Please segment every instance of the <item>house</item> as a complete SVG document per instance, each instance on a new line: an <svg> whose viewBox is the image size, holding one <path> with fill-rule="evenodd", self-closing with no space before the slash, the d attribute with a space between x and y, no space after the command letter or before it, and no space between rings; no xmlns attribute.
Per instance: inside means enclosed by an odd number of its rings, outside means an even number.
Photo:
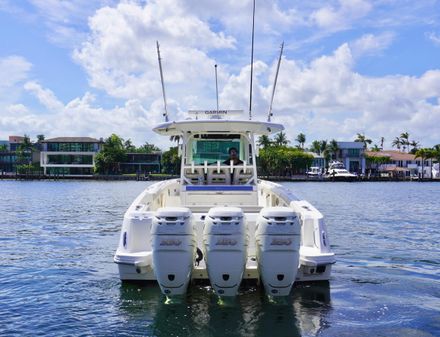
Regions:
<svg viewBox="0 0 440 337"><path fill-rule="evenodd" d="M160 173L161 167L160 165L162 152L153 152L151 153L127 153L127 159L123 162L120 163L121 172L125 174L140 173Z"/></svg>
<svg viewBox="0 0 440 337"><path fill-rule="evenodd" d="M40 154L40 165L44 170L44 174L50 174L76 176L92 175L95 163L95 156L100 150L102 144L102 140L88 137L56 137L58 138L47 139L42 141L42 150Z"/></svg>
<svg viewBox="0 0 440 337"><path fill-rule="evenodd" d="M335 159L342 162L348 171L359 174L365 174L366 168L366 161L364 151L364 145L362 142L342 141L337 141L338 149Z"/></svg>
<svg viewBox="0 0 440 337"><path fill-rule="evenodd" d="M414 154L407 153L394 150L386 150L384 151L366 151L365 155L370 158L379 157L387 158L386 163L376 164L370 164L370 169L373 171L377 170L380 174L386 173L393 176L398 177L404 177L419 176L419 172L421 175L422 169L422 163L421 158L417 158ZM430 177L429 170L430 164L428 160L425 160L423 164L425 171L424 177Z"/></svg>
<svg viewBox="0 0 440 337"><path fill-rule="evenodd" d="M38 153L38 151L33 145L33 148L27 151L19 151L21 145L24 141L26 137L18 136L9 136L8 140L0 140L0 173L15 173L17 170L17 165L24 164L29 164L38 162L38 158L35 157Z"/></svg>

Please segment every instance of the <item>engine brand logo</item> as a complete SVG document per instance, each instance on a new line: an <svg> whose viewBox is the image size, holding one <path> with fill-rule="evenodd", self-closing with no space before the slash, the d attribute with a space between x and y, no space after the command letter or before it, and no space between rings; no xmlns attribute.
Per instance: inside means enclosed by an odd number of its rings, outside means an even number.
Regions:
<svg viewBox="0 0 440 337"><path fill-rule="evenodd" d="M271 244L269 245L278 246L283 246L283 245L287 246L291 244L293 240L289 239L273 238Z"/></svg>
<svg viewBox="0 0 440 337"><path fill-rule="evenodd" d="M218 239L216 243L217 246L235 246L237 243L238 242L234 239L224 238L220 239Z"/></svg>
<svg viewBox="0 0 440 337"><path fill-rule="evenodd" d="M165 240L161 240L160 245L161 246L179 246L182 242L181 240L171 239L167 239Z"/></svg>

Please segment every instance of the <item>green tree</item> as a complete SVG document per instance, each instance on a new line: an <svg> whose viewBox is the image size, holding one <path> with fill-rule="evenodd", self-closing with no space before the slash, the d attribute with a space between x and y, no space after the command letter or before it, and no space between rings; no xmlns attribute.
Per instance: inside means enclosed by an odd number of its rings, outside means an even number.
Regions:
<svg viewBox="0 0 440 337"><path fill-rule="evenodd" d="M317 140L314 140L311 145L310 150L312 152L317 153L315 154L320 154L321 152L321 142Z"/></svg>
<svg viewBox="0 0 440 337"><path fill-rule="evenodd" d="M160 147L159 149L156 145L146 142L145 144L138 148L137 147L137 152L144 153L151 153L160 151Z"/></svg>
<svg viewBox="0 0 440 337"><path fill-rule="evenodd" d="M327 147L330 154L333 160L338 160L338 153L339 149L337 141L334 139L332 139L328 145Z"/></svg>
<svg viewBox="0 0 440 337"><path fill-rule="evenodd" d="M368 138L363 134L359 133L357 133L357 139L356 137L355 142L360 142L364 144L364 150L366 150L368 149L368 145L372 143L372 140Z"/></svg>
<svg viewBox="0 0 440 337"><path fill-rule="evenodd" d="M133 144L131 140L132 139L127 139L124 143L124 148L126 151L127 152L134 152L136 151L136 147Z"/></svg>
<svg viewBox="0 0 440 337"><path fill-rule="evenodd" d="M126 151L124 147L124 140L116 134L113 134L105 140L101 151L96 155L95 160L95 172L102 174L118 174L120 171L120 163L126 159Z"/></svg>
<svg viewBox="0 0 440 337"><path fill-rule="evenodd" d="M427 157L429 149L421 148L422 149L418 149L415 154L416 158L421 158L422 164L422 179L424 179L424 163Z"/></svg>
<svg viewBox="0 0 440 337"><path fill-rule="evenodd" d="M259 147L266 148L272 145L273 142L272 141L267 135L262 135L258 137L257 144Z"/></svg>
<svg viewBox="0 0 440 337"><path fill-rule="evenodd" d="M409 152L409 147L410 143L409 138L409 133L407 132L402 132L400 136L401 142L402 148L403 146L403 150L405 153L405 150L407 147Z"/></svg>
<svg viewBox="0 0 440 337"><path fill-rule="evenodd" d="M301 149L304 149L304 145L306 141L306 136L304 135L306 134L300 133L295 140L295 141L299 143L298 144Z"/></svg>
<svg viewBox="0 0 440 337"><path fill-rule="evenodd" d="M380 148L377 144L373 144L375 145L371 148L371 151L376 152L380 152L381 148L381 146Z"/></svg>
<svg viewBox="0 0 440 337"><path fill-rule="evenodd" d="M287 146L290 141L287 139L286 134L282 131L281 131L277 134L276 135L274 139L274 142L276 146Z"/></svg>
<svg viewBox="0 0 440 337"><path fill-rule="evenodd" d="M400 137L395 137L392 143L392 147L396 147L398 151L399 150L400 151L402 144L402 139L401 141Z"/></svg>
<svg viewBox="0 0 440 337"><path fill-rule="evenodd" d="M181 163L181 159L178 154L178 147L176 146L177 147L172 147L167 151L163 152L161 160L162 170L163 173L177 175L175 174L179 174L180 170Z"/></svg>
<svg viewBox="0 0 440 337"><path fill-rule="evenodd" d="M409 145L413 147L412 148L410 152L410 153L415 154L420 147L420 143L414 140L410 142L409 141Z"/></svg>
<svg viewBox="0 0 440 337"><path fill-rule="evenodd" d="M0 151L7 151L7 145L5 144L0 144Z"/></svg>

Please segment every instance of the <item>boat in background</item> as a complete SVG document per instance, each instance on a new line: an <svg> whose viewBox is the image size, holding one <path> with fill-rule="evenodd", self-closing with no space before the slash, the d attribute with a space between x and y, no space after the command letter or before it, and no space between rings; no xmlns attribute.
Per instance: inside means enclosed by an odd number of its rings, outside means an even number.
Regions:
<svg viewBox="0 0 440 337"><path fill-rule="evenodd" d="M330 164L328 169L325 175L325 178L329 179L338 180L350 181L357 180L358 176L357 175L352 173L347 170L342 162L336 161L332 161Z"/></svg>

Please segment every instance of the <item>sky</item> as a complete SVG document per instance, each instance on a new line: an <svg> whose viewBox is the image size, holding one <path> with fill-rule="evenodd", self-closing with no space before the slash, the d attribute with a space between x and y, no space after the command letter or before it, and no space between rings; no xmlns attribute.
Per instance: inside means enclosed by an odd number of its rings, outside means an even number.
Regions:
<svg viewBox="0 0 440 337"><path fill-rule="evenodd" d="M185 119L189 109L215 109L216 101L214 65L218 65L219 104L221 109L243 109L243 118L248 118L252 18L252 0L216 0L207 1L185 0L74 0L0 0L0 141L11 135L28 135L34 140L39 133L47 138L69 136L107 137L115 133L137 145L149 142L166 149L171 145L169 140L152 132L152 127L162 122L163 103L156 49L156 40L160 45L170 120ZM265 120L269 106L280 46L284 40L285 46L273 106L273 122L282 123L292 144L299 133L304 133L308 144L315 140L353 141L360 132L377 144L385 137L384 147L389 149L394 138L406 131L425 148L440 143L440 0L332 0L328 1L256 0L253 103L253 120Z"/></svg>

